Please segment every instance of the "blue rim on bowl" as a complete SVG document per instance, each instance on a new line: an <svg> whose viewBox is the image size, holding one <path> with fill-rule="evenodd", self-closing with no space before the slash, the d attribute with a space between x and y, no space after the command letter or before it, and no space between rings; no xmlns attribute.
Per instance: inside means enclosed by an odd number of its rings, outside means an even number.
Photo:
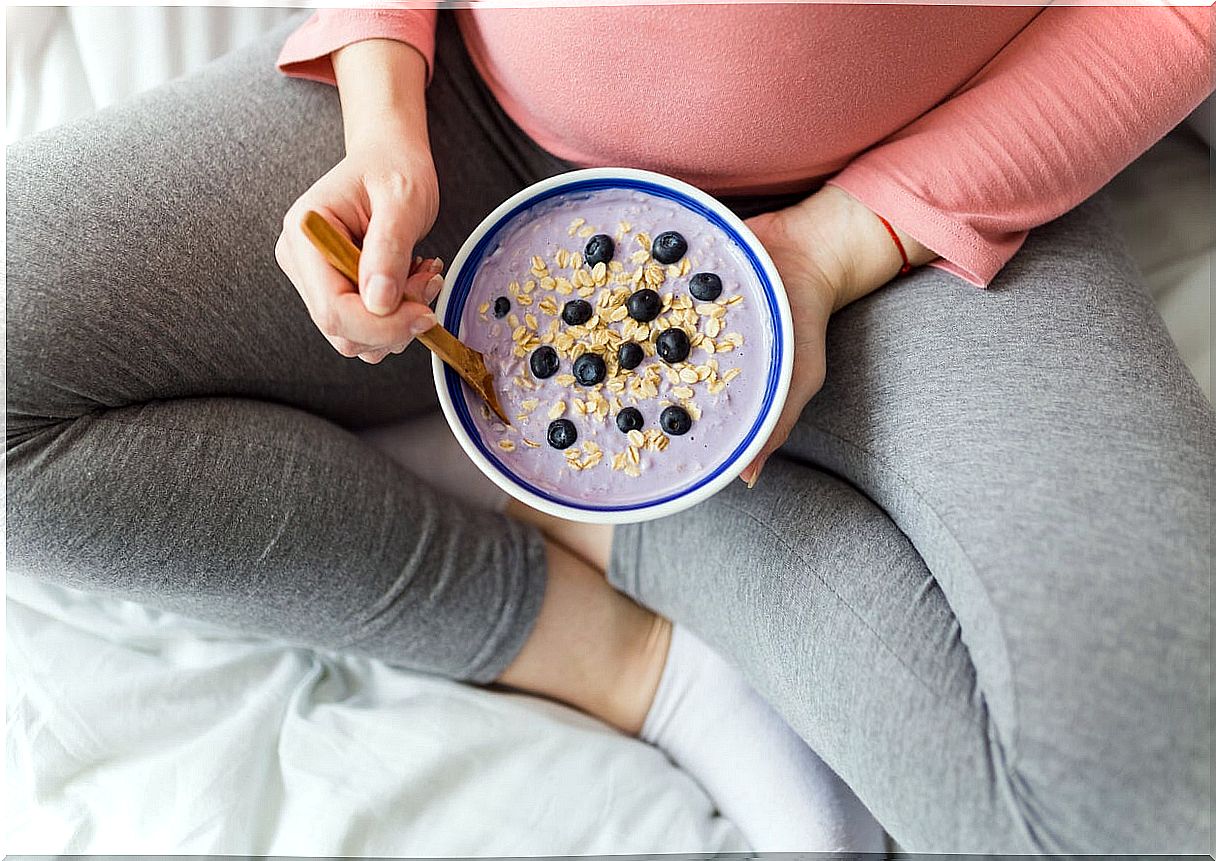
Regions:
<svg viewBox="0 0 1216 861"><path fill-rule="evenodd" d="M723 461L691 484L656 498L625 504L592 504L561 497L534 485L507 467L481 438L470 413L464 384L452 370L433 358L435 380L442 407L455 432L457 423L463 432L456 435L482 471L501 488L534 507L574 519L604 522L630 522L668 515L712 494L734 478L758 451L771 432L786 397L792 364L790 313L782 284L770 259L752 233L726 207L694 187L664 175L635 169L596 168L574 171L536 183L504 202L479 225L454 260L437 307L443 325L459 337L465 305L483 257L495 248L501 230L518 216L542 202L561 196L613 189L640 191L675 202L706 219L730 239L744 257L758 281L767 309L771 337L769 363L761 409L746 434Z"/></svg>

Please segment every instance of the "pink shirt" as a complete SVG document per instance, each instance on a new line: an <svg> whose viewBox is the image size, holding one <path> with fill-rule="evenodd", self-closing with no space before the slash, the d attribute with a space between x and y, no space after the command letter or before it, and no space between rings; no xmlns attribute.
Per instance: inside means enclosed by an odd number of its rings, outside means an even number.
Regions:
<svg viewBox="0 0 1216 861"><path fill-rule="evenodd" d="M826 178L942 256L936 265L985 286L1022 244L1027 231L1075 207L1188 114L1212 90L1213 15L1211 7L1170 8L996 7L790 4L680 5L467 10L457 13L462 35L477 68L508 115L543 148L580 166L625 165L664 171L718 194L812 189ZM356 40L380 37L408 42L433 61L435 12L405 8L320 10L288 39L278 60L284 73L333 83L329 53Z"/></svg>

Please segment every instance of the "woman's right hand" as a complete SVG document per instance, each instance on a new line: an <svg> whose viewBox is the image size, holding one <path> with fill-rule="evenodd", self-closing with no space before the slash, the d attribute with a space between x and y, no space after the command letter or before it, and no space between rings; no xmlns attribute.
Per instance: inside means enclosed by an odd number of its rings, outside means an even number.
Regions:
<svg viewBox="0 0 1216 861"><path fill-rule="evenodd" d="M442 286L442 261L417 259L413 254L414 245L430 230L438 207L437 183L428 152L423 160L388 156L376 150L350 152L289 208L276 248L276 258L300 294L314 323L338 353L376 364L389 353L401 353L414 336L432 327L437 322L429 306ZM302 232L301 223L308 210L315 210L362 247L358 289L324 259Z"/></svg>
<svg viewBox="0 0 1216 861"><path fill-rule="evenodd" d="M333 65L342 100L347 155L311 187L287 211L275 251L277 261L299 292L315 325L339 353L375 364L390 353L400 353L415 336L434 326L437 321L429 306L442 287L442 261L414 257L415 244L429 232L439 209L438 183L427 136L423 92L426 70L424 59L409 46L388 40L364 40L333 53ZM303 233L301 224L309 209L317 212L362 247L357 288L329 264Z"/></svg>

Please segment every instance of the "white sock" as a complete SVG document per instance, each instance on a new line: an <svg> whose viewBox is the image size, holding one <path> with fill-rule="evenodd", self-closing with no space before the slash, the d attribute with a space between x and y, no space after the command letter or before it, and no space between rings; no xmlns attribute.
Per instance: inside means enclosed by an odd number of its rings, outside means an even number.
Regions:
<svg viewBox="0 0 1216 861"><path fill-rule="evenodd" d="M433 413L396 424L364 431L359 436L383 451L435 489L461 500L472 507L503 511L510 497L490 480L473 464L452 433L442 413Z"/></svg>
<svg viewBox="0 0 1216 861"><path fill-rule="evenodd" d="M641 738L659 747L700 783L723 815L738 827L755 851L823 851L884 852L883 829L844 783L751 687L741 674L686 628L676 624L661 681L641 732Z"/></svg>

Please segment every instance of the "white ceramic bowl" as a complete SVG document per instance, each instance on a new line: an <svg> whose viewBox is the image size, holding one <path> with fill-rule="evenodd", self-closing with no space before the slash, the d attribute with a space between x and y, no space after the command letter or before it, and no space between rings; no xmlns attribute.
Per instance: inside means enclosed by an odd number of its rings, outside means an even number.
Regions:
<svg viewBox="0 0 1216 861"><path fill-rule="evenodd" d="M438 299L437 314L443 325L459 337L464 305L483 256L494 249L502 228L540 202L567 194L619 188L649 193L676 202L706 218L734 242L753 270L769 313L771 340L770 360L762 405L748 431L726 459L688 486L643 502L615 505L608 499L597 503L577 503L557 497L509 469L480 437L472 419L469 405L478 406L478 399L437 357L432 360L437 394L450 428L469 457L487 477L511 496L536 509L561 518L592 523L632 523L673 514L706 499L731 482L758 453L772 431L786 399L793 363L793 345L791 316L784 288L773 262L749 228L722 203L687 183L653 172L624 168L595 168L569 172L540 181L510 197L486 217L465 242L448 269L445 287Z"/></svg>

